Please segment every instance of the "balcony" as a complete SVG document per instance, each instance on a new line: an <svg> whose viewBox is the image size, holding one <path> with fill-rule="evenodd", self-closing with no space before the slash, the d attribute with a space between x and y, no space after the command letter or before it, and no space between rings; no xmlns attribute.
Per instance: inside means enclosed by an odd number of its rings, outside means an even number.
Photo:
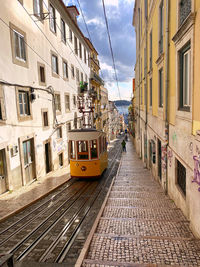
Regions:
<svg viewBox="0 0 200 267"><path fill-rule="evenodd" d="M96 82L100 85L104 85L104 81L102 80L100 76L93 71L91 71L90 78L90 79L95 81Z"/></svg>

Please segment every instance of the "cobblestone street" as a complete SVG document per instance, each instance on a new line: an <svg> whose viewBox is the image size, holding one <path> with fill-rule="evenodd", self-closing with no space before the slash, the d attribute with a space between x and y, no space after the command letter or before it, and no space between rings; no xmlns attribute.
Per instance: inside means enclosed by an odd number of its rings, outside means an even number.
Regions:
<svg viewBox="0 0 200 267"><path fill-rule="evenodd" d="M85 267L136 266L200 266L200 241L194 237L189 228L189 223L182 213L162 190L158 183L152 179L149 171L143 167L142 161L138 157L133 147L132 141L127 143L127 152L123 154L120 169L112 187L98 224L93 236L87 253L81 265Z"/></svg>

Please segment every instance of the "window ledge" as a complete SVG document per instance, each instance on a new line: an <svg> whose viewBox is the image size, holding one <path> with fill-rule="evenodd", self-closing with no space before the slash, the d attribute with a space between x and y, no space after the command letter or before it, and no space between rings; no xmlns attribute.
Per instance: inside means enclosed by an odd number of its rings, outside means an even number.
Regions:
<svg viewBox="0 0 200 267"><path fill-rule="evenodd" d="M183 23L181 24L176 33L172 39L174 41L175 45L179 42L179 41L186 33L194 24L195 20L195 13L193 12L194 13L190 13Z"/></svg>

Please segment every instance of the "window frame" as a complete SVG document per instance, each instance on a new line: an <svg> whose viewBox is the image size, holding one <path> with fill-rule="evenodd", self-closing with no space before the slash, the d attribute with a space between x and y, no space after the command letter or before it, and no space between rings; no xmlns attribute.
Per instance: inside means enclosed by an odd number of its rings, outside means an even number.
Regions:
<svg viewBox="0 0 200 267"><path fill-rule="evenodd" d="M158 85L159 92L158 96L159 96L158 100L158 104L159 108L163 108L164 102L164 88L163 84L164 86L163 79L164 74L163 71L163 67L161 67L158 71L159 87Z"/></svg>
<svg viewBox="0 0 200 267"><path fill-rule="evenodd" d="M72 44L73 42L73 33L70 27L69 30L69 39Z"/></svg>
<svg viewBox="0 0 200 267"><path fill-rule="evenodd" d="M65 45L66 43L66 24L63 18L61 17L60 19L61 23L61 27L60 32L61 30L61 40Z"/></svg>
<svg viewBox="0 0 200 267"><path fill-rule="evenodd" d="M18 65L24 67L28 68L28 55L27 42L26 33L16 26L10 22L9 25L10 29L11 43L12 57L12 61L13 63ZM16 33L20 36L23 37L24 43L25 55L25 59L21 59L16 55L15 38L14 33Z"/></svg>
<svg viewBox="0 0 200 267"><path fill-rule="evenodd" d="M58 126L60 127L57 127L56 132L56 139L59 140L63 138L63 133L62 126ZM59 132L59 136L58 134Z"/></svg>
<svg viewBox="0 0 200 267"><path fill-rule="evenodd" d="M18 87L16 87L16 99L17 109L18 121L23 121L30 120L34 119L32 117L32 107L30 99L30 88ZM20 112L19 93L21 92L23 92L27 94L28 105L29 107L29 113L31 113L26 115L20 114Z"/></svg>
<svg viewBox="0 0 200 267"><path fill-rule="evenodd" d="M53 7L52 3L49 3L49 25L50 31L56 35L57 35L56 20L56 10L54 6ZM51 17L51 9L53 12L53 17ZM53 21L53 24L52 24L51 25L51 21ZM53 25L53 27L51 26Z"/></svg>
<svg viewBox="0 0 200 267"><path fill-rule="evenodd" d="M38 62L37 61L38 71L38 79L39 85L44 86L46 86L46 71L45 64ZM44 77L45 81L43 82L41 79L41 74L40 69L41 67L44 68Z"/></svg>
<svg viewBox="0 0 200 267"><path fill-rule="evenodd" d="M58 56L55 52L51 51L51 62L52 76L56 78L59 78L59 65ZM53 57L57 58L56 59L56 66L57 72L54 71L53 64Z"/></svg>
<svg viewBox="0 0 200 267"><path fill-rule="evenodd" d="M159 6L159 25L158 23L159 27L159 37L158 39L159 43L158 45L159 53L158 52L159 56L163 53L163 42L164 26L164 2L165 1L161 0Z"/></svg>
<svg viewBox="0 0 200 267"><path fill-rule="evenodd" d="M81 60L82 58L82 45L80 41L79 42L79 56Z"/></svg>
<svg viewBox="0 0 200 267"><path fill-rule="evenodd" d="M98 159L98 139L94 139L94 140L91 140L89 141L90 155L91 160L95 160ZM96 141L96 157L92 157L92 145L94 141Z"/></svg>
<svg viewBox="0 0 200 267"><path fill-rule="evenodd" d="M4 89L2 85L0 83L0 121L1 123L5 121L6 121L7 117L6 116L6 109L5 100Z"/></svg>
<svg viewBox="0 0 200 267"><path fill-rule="evenodd" d="M150 77L149 82L149 90L150 94L149 101L149 105L152 109L153 99L153 88L152 77Z"/></svg>
<svg viewBox="0 0 200 267"><path fill-rule="evenodd" d="M70 80L69 79L69 74L68 67L69 69L67 60L63 59L62 61L63 65L63 79L66 81ZM67 66L66 68L66 72L65 70L65 66L64 68L65 64Z"/></svg>
<svg viewBox="0 0 200 267"><path fill-rule="evenodd" d="M192 91L191 82L191 44L189 40L178 52L179 60L179 99L179 103L178 110L190 112L191 102L191 89ZM189 85L188 92L188 100L189 104L187 105L184 104L184 77L183 71L184 73L184 56L189 53L189 65L187 69L189 69L189 73L188 87Z"/></svg>
<svg viewBox="0 0 200 267"><path fill-rule="evenodd" d="M78 140L80 141L76 141L77 156L77 160L84 160L82 161L86 160L89 160L89 151L88 140ZM87 143L86 144L86 151L83 151L79 152L79 148L81 148L78 146L82 145L78 142L84 143L83 142ZM79 156L88 156L85 158L79 158Z"/></svg>
<svg viewBox="0 0 200 267"><path fill-rule="evenodd" d="M74 51L77 56L78 56L78 39L74 34Z"/></svg>
<svg viewBox="0 0 200 267"><path fill-rule="evenodd" d="M50 128L49 119L49 113L47 108L42 108L44 109L41 109L42 120L43 130L46 130ZM44 114L45 113L47 113L47 119L48 125L45 125Z"/></svg>
<svg viewBox="0 0 200 267"><path fill-rule="evenodd" d="M70 103L70 94L69 93L65 93L65 113L69 113L70 111L71 106ZM67 101L66 103L66 97L69 97L68 105L69 107L67 110L66 105Z"/></svg>
<svg viewBox="0 0 200 267"><path fill-rule="evenodd" d="M75 79L75 68L73 64L71 64L71 78L74 79Z"/></svg>
<svg viewBox="0 0 200 267"><path fill-rule="evenodd" d="M33 0L33 10L34 16L36 16L39 20L43 22L43 0ZM40 10L40 12L38 13L35 12L39 10L34 9L36 8L35 3L38 2L36 3L39 4ZM37 4L37 8L38 6Z"/></svg>
<svg viewBox="0 0 200 267"><path fill-rule="evenodd" d="M179 191L184 198L186 198L187 192L187 170L185 166L183 165L181 161L176 158L175 161L175 183ZM182 169L183 166L185 173L185 188L182 188L181 184L180 183L180 177L177 175L179 174L178 167L179 163Z"/></svg>
<svg viewBox="0 0 200 267"><path fill-rule="evenodd" d="M61 114L62 109L61 106L61 93L57 91L56 91L54 95L55 97L55 106L56 114ZM59 96L59 100L60 99L58 104L56 101L56 96ZM57 105L59 105L57 106L61 108L56 109Z"/></svg>
<svg viewBox="0 0 200 267"><path fill-rule="evenodd" d="M78 68L76 68L76 81L78 85L80 82L80 73Z"/></svg>

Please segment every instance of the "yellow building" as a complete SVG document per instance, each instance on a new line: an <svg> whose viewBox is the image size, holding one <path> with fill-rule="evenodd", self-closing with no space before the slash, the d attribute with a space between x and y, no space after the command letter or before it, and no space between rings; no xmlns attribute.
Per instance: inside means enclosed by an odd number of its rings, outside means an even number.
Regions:
<svg viewBox="0 0 200 267"><path fill-rule="evenodd" d="M99 75L100 66L98 58L98 53L88 38L85 38L90 48L90 59L89 57L90 63L90 86L92 90L93 94L94 114L94 124L97 130L101 130L102 119L101 116L101 91L100 89L101 85L104 85L104 83L100 76Z"/></svg>
<svg viewBox="0 0 200 267"><path fill-rule="evenodd" d="M136 80L135 85L135 108L134 113L136 118L135 131L136 150L140 155L148 168L150 168L154 177L158 180L164 189L181 209L190 221L190 226L196 235L200 237L200 188L199 160L200 148L200 135L198 135L200 128L200 107L199 103L200 97L199 89L200 49L200 0L136 0L134 9L133 22L136 33L136 55L135 76Z"/></svg>

